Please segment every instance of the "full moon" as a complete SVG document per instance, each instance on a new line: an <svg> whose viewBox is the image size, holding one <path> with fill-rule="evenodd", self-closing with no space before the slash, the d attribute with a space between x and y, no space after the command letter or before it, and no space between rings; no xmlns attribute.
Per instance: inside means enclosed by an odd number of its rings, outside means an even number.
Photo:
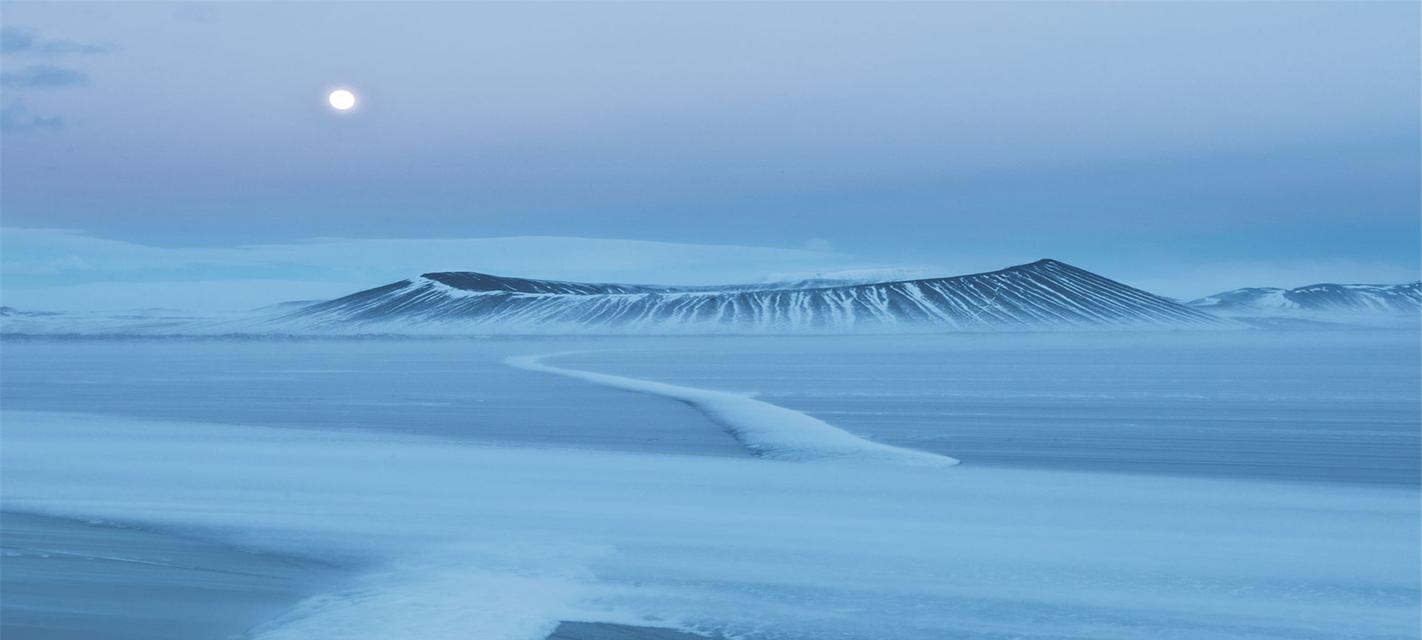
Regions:
<svg viewBox="0 0 1422 640"><path fill-rule="evenodd" d="M356 95L347 89L339 89L331 92L328 96L328 102L335 110L345 111L354 107L356 103Z"/></svg>

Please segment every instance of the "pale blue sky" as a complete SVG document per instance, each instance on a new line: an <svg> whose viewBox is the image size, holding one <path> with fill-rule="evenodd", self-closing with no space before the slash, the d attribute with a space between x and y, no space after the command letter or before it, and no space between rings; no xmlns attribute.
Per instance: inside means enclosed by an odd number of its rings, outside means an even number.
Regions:
<svg viewBox="0 0 1422 640"><path fill-rule="evenodd" d="M589 3L487 4L341 3L9 3L3 3L3 225L70 231L5 235L5 272L7 291L161 280L164 272L213 281L306 281L316 272L334 290L375 275L317 255L219 268L221 252L248 245L300 245L314 238L447 239L539 235L762 247L792 252L756 268L773 271L900 265L946 270L978 270L1051 256L1180 297L1245 285L1296 285L1321 280L1415 279L1419 261L1419 16L1417 3ZM669 267L659 257L619 271L595 271L574 256L534 254L518 263L475 255L421 268L417 249L384 269L522 268L545 276L576 277L584 270L651 281L720 279L750 272L711 260L694 269ZM159 269L87 256L74 231L97 241L127 243L176 260ZM350 86L362 99L355 113L331 113L323 97L334 86ZM614 257L631 245L612 243L590 252Z"/></svg>

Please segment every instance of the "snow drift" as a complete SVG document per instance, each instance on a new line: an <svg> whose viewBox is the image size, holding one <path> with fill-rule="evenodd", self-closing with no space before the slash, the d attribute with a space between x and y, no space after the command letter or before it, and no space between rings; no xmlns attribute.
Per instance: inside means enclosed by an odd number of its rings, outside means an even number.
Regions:
<svg viewBox="0 0 1422 640"><path fill-rule="evenodd" d="M956 465L959 461L951 457L874 442L852 434L806 414L758 400L750 396L721 391L707 390L599 373L550 366L540 361L547 356L515 356L505 360L511 366L570 377L613 388L661 396L687 403L704 412L724 427L740 442L758 456L771 459L792 461L877 460L914 466L945 467Z"/></svg>

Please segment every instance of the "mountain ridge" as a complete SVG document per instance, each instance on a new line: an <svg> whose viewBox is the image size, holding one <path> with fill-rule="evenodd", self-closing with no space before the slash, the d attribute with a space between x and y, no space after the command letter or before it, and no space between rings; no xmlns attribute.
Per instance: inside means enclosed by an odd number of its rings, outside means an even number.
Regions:
<svg viewBox="0 0 1422 640"><path fill-rule="evenodd" d="M513 333L822 333L1108 327L1193 328L1233 326L1233 322L1050 258L991 271L939 278L920 278L873 283L814 286L780 284L685 286L569 282L497 276L475 272L433 272L307 306L270 320L269 330L330 332Z"/></svg>
<svg viewBox="0 0 1422 640"><path fill-rule="evenodd" d="M1247 315L1251 314L1276 313L1299 315L1394 315L1415 314L1422 310L1422 280L1399 284L1353 284L1319 283L1289 289L1273 287L1246 287L1223 292L1187 302L1192 307L1218 313Z"/></svg>
<svg viewBox="0 0 1422 640"><path fill-rule="evenodd" d="M464 276L474 283L494 280L527 283L531 286L566 286L571 290L588 287L605 287L623 289L625 294L654 293L713 293L735 291L776 291L789 290L802 291L845 288L868 284L890 285L956 278L963 278L996 274L1031 267L1055 265L1077 268L1054 259L1047 258L990 271L950 276L864 281L827 278L814 278L749 284L709 285L672 285L605 283L590 283L545 279L533 279L496 275L470 271L422 273L419 277L435 280L456 288L483 291L492 291L497 289L471 289L454 284L451 280L460 281ZM505 291L515 291L514 289L500 288ZM804 284L821 282L825 284Z"/></svg>

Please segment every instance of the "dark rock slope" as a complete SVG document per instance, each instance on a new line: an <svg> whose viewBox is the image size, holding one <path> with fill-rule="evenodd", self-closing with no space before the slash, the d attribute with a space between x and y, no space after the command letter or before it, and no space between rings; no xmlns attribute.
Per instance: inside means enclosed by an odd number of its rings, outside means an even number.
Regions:
<svg viewBox="0 0 1422 640"><path fill-rule="evenodd" d="M305 307L269 320L267 330L297 332L488 333L814 333L1118 327L1157 328L1230 326L1226 320L1052 259L990 272L963 276L841 286L767 285L696 287L579 283L502 277L470 272L431 273Z"/></svg>

